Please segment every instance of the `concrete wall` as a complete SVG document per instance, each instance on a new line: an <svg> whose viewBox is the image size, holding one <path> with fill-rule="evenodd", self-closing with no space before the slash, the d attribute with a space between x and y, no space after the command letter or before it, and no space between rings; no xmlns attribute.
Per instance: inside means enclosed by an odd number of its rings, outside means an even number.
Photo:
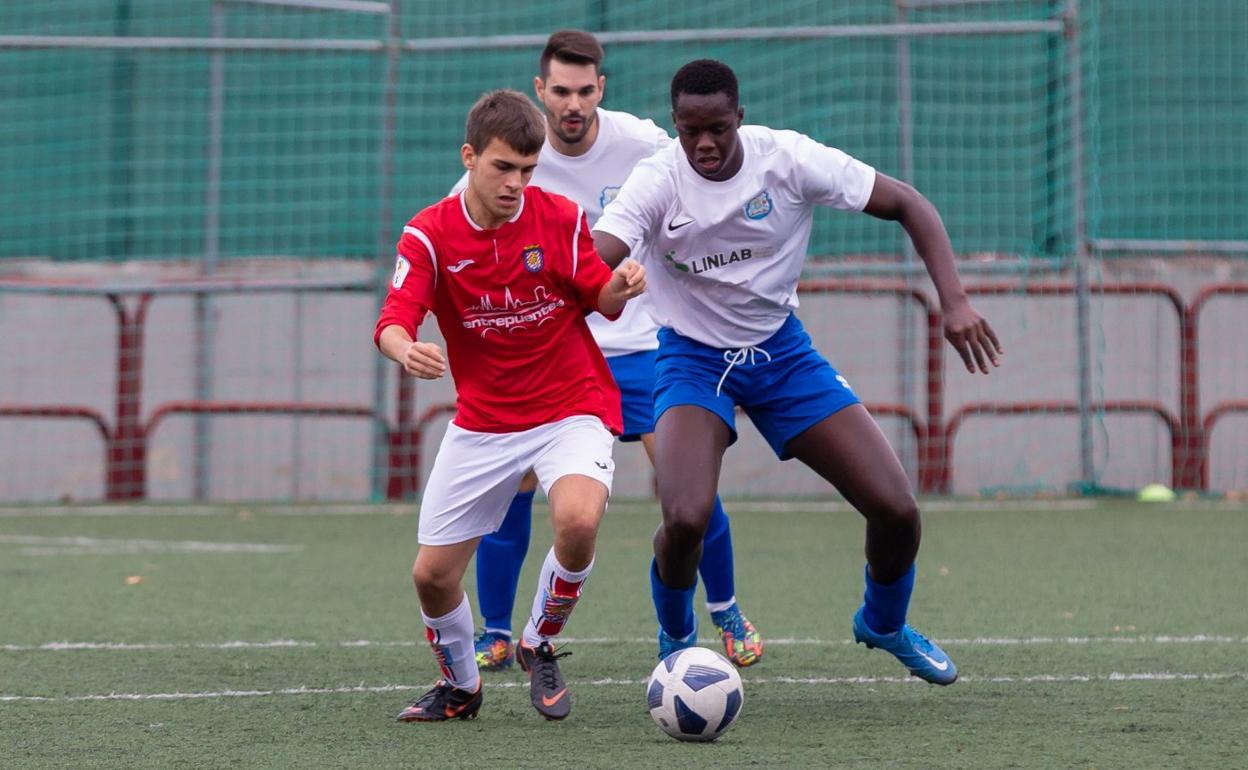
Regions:
<svg viewBox="0 0 1248 770"><path fill-rule="evenodd" d="M362 295L249 294L218 297L214 305L218 342L212 364L213 397L221 399L371 404L375 353L370 337L376 314L375 299ZM209 417L209 494L216 499L368 499L370 487L371 428L356 418ZM110 305L103 298L0 294L0 404L75 404L97 409L111 425L115 406L117 323ZM1004 366L989 376L966 374L951 347L945 347L946 416L967 402L1076 399L1075 304L1070 298L1029 298L1015 295L977 300L1007 349ZM1032 415L1007 418L969 418L954 442L953 490L959 494L1062 491L1080 476L1077 418ZM908 392L922 413L921 378L899 374L902 308L895 298L804 294L799 314L821 350L867 402L896 402ZM1155 297L1137 296L1094 301L1094 397L1156 399L1178 414L1178 327L1172 307ZM0 500L100 499L104 493L104 445L95 429L80 422L2 418L0 422ZM185 296L159 296L150 305L143 351L142 410L145 421L161 403L194 397L193 299ZM1169 435L1154 417L1106 415L1095 420L1095 464L1103 484L1128 488L1170 478ZM1202 412L1226 398L1248 399L1248 298L1217 298L1204 311L1200 336ZM726 457L721 490L727 495L787 496L827 494L828 486L797 462L779 463L743 416L739 440ZM150 437L148 464L149 496L154 499L188 499L194 490L194 417L167 418ZM1246 266L1225 260L1103 263L1101 281L1156 281L1177 287L1189 302L1204 284L1248 278ZM147 264L115 266L6 263L6 275L109 282L166 279L189 275L188 266ZM1212 435L1211 482L1215 489L1248 488L1248 417L1231 416ZM270 260L229 265L230 274L254 277L368 277L369 266L351 261L299 264ZM617 495L646 496L651 488L651 472L639 445L618 446ZM450 381L420 382L416 410L454 400ZM913 475L916 459L900 419L879 420ZM422 476L428 473L446 418L436 421L425 437ZM922 327L913 319L913 360L922 363ZM387 368L387 398L394 399L394 369Z"/></svg>

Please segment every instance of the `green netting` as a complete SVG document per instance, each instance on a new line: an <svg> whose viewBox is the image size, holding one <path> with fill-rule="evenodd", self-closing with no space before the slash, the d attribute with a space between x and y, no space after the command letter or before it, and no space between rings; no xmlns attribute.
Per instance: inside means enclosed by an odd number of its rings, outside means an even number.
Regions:
<svg viewBox="0 0 1248 770"><path fill-rule="evenodd" d="M214 230L221 257L277 255L375 257L382 209L384 52L163 51L112 49L21 49L7 36L0 61L0 256L48 256L56 259L201 258L210 240L211 126L220 122L219 209ZM667 82L678 65L698 55L729 61L741 77L747 120L803 131L916 183L942 210L959 253L992 252L1059 258L1074 252L1072 105L1067 37L1057 29L1021 33L899 38L877 33L858 37L607 44L608 106L652 117L668 126ZM1090 238L1248 240L1248 139L1241 127L1248 124L1248 4L1238 0L1082 0L1080 21ZM482 91L504 85L530 91L539 47L476 44L445 51L406 50L400 55L392 234L410 214L442 194L458 175L457 152L465 110ZM376 3L358 3L356 12L202 0L51 0L0 5L0 36L56 35L211 38L215 16L230 39L383 40L387 24ZM649 0L556 0L528 5L499 0L465 4L411 0L399 4L401 38L417 41L459 36L544 35L560 25L615 32L707 28L706 7ZM715 4L715 28L1047 21L1059 19L1066 3L1031 0L960 2L857 0L851 2L733 0ZM820 212L811 248L820 255L899 254L904 246L896 226ZM212 110L213 60L223 74L219 115Z"/></svg>
<svg viewBox="0 0 1248 770"><path fill-rule="evenodd" d="M1171 2L1167 0L1100 2L1092 19L1097 31L1095 110L1096 187L1090 210L1094 238L1206 240L1248 240L1248 70L1248 3L1237 0Z"/></svg>

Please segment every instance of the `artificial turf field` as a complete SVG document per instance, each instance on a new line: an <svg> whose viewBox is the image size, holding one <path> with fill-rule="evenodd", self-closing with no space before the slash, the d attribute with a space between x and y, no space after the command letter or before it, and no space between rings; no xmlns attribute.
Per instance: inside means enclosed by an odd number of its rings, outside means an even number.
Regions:
<svg viewBox="0 0 1248 770"><path fill-rule="evenodd" d="M768 642L764 661L743 672L746 699L739 722L714 745L679 744L658 731L646 713L643 682L656 660L647 571L657 508L652 502L616 502L604 522L595 572L565 633L572 656L561 662L575 700L567 722L546 723L532 709L520 670L485 675L485 701L479 720L438 725L398 724L391 717L428 687L437 672L424 639L408 571L415 549L415 506L21 506L0 510L0 768L301 767L585 767L1248 768L1248 509L1231 503L1005 502L928 500L911 623L944 645L959 667L961 681L942 689L910 679L892 656L849 643L850 619L862 593L862 524L841 503L728 501L737 551L737 597ZM539 504L516 616L517 627L527 613L537 566L551 539L543 505ZM705 609L699 607L705 645L715 647Z"/></svg>

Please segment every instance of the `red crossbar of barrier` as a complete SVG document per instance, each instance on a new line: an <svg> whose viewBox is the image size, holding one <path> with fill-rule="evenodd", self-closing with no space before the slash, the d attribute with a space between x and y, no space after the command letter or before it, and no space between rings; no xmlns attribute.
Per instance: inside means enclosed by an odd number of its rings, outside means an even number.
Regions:
<svg viewBox="0 0 1248 770"><path fill-rule="evenodd" d="M173 414L272 414L374 418L371 406L330 403L179 401L159 405L145 424L141 418L143 335L148 307L155 293L165 293L143 288L118 288L95 292L69 284L46 284L46 293L93 293L110 301L118 320L115 409L112 426L94 409L71 405L0 404L0 418L77 419L91 421L105 441L106 498L113 500L145 498L147 439L160 421ZM927 332L924 367L926 404L921 414L901 404L868 404L872 412L904 418L915 434L919 458L918 487L925 492L948 492L951 483L952 441L964 420L970 415L1078 414L1078 403L1057 401L987 402L964 405L946 420L944 413L943 331L938 307L924 291L900 281L819 279L801 282L800 292L890 296L917 303L924 314ZM1190 305L1171 286L1155 283L1123 283L1094 286L1091 293L1110 296L1158 295L1174 307L1179 323L1179 412L1176 416L1155 401L1111 400L1089 406L1096 411L1156 414L1170 431L1172 448L1172 487L1203 490L1208 488L1208 437L1218 420L1230 413L1248 412L1248 400L1233 399L1217 403L1202 419L1199 401L1199 320L1202 311L1215 296L1248 296L1248 283L1213 284L1202 289ZM455 409L452 404L433 405L417 418L412 416L415 399L413 381L399 372L396 420L387 426L388 461L387 498L401 499L413 496L420 488L421 440L429 422ZM1067 283L1003 283L968 286L969 295L1072 296L1076 287ZM262 289L276 291L292 288L276 284ZM335 286L317 286L310 290L335 291ZM248 290L255 287L240 285L229 288ZM199 291L192 286L177 291ZM27 281L18 288L34 286Z"/></svg>

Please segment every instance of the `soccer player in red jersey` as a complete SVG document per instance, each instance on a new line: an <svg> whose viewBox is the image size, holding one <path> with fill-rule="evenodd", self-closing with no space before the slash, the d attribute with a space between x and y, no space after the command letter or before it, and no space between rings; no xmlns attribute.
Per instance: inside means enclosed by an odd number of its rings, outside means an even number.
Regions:
<svg viewBox="0 0 1248 770"><path fill-rule="evenodd" d="M443 674L436 686L397 715L401 722L475 718L481 703L480 678L473 647L473 617L461 580L481 537L497 529L526 471L534 470L549 499L555 541L543 564L531 614L517 651L522 666L530 674L532 704L547 719L565 719L571 704L552 641L563 629L593 565L597 530L611 487L613 435L621 432L620 394L584 319L592 311L614 319L645 287L644 269L630 260L613 271L595 253L583 210L567 198L527 186L545 137L542 117L530 100L514 90L485 93L470 111L461 156L469 175L467 189L420 212L403 230L393 280L373 336L380 350L414 376L434 380L450 370L457 389L457 412L446 432L424 491L413 575L428 639ZM448 350L417 338L417 328L429 311L435 313Z"/></svg>

